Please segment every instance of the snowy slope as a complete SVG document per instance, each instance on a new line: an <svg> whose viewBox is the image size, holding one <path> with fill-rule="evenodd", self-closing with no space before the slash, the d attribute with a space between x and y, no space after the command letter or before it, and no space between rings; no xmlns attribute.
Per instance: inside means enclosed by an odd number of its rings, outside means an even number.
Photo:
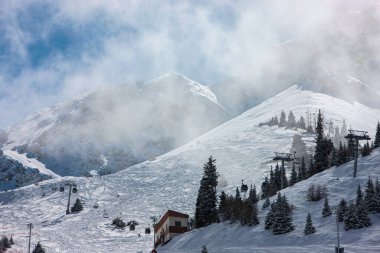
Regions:
<svg viewBox="0 0 380 253"><path fill-rule="evenodd" d="M195 82L179 74L169 74L141 85L129 84L107 89L102 89L84 94L71 100L47 108L4 130L0 135L0 141L3 150L20 149L28 153L28 157L35 158L56 174L65 176L69 175L82 176L93 170L97 170L103 174L114 172L165 153L183 144L205 132L226 121L229 117L227 113L218 103L216 97L208 87Z"/></svg>
<svg viewBox="0 0 380 253"><path fill-rule="evenodd" d="M33 168L38 169L39 172L43 174L47 175L53 178L55 178L60 177L60 176L46 168L46 166L34 158L29 158L25 155L27 154L19 154L18 152L11 150L5 150L3 153L14 160L18 161L19 162L25 167Z"/></svg>
<svg viewBox="0 0 380 253"><path fill-rule="evenodd" d="M35 223L35 241L40 240L49 250L59 252L103 252L105 247L111 252L146 252L152 244L152 235L138 237L138 233L143 234L144 228L149 225L149 217L153 215L161 215L168 209L178 210L193 215L196 195L202 173L202 167L209 155L214 155L221 178L218 190L226 190L232 192L244 178L246 182L258 185L270 168L269 164L274 151L289 152L293 136L300 131L266 126L258 127L259 123L266 121L283 110L293 110L297 118L308 110L314 112L322 108L327 120L332 120L338 124L344 118L353 128L366 129L373 135L380 112L356 103L352 104L324 95L302 90L294 86L234 119L193 140L187 144L168 153L145 162L128 168L117 173L99 178L72 178L77 182L79 189L78 194L86 203L85 210L79 214L64 216L67 193L53 191L53 187L58 187L66 178L53 179L42 183L38 186L30 186L5 193L0 193L0 216L0 225L8 228L4 233L14 233L23 246L27 241L23 236L26 221ZM120 216L126 221L135 219L141 223L134 232L120 232L110 228L111 219ZM378 155L370 157L375 163L367 168L372 173L378 172L379 164ZM179 241L175 246L184 253L192 246ZM109 218L103 218L104 208L109 214ZM94 203L99 203L99 209L92 209ZM323 244L328 236L322 237L319 243ZM312 140L312 135L304 138ZM77 243L72 245L73 237ZM360 163L367 163L368 158ZM365 176L359 172L360 177Z"/></svg>

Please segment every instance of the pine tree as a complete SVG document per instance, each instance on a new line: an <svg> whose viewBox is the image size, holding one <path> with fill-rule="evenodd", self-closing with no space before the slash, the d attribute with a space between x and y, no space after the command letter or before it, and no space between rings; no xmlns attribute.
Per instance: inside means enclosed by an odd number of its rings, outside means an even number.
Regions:
<svg viewBox="0 0 380 253"><path fill-rule="evenodd" d="M302 129L306 129L306 125L305 120L303 116L301 116L299 122L298 127Z"/></svg>
<svg viewBox="0 0 380 253"><path fill-rule="evenodd" d="M45 251L40 243L41 242L38 242L34 249L32 253L45 253Z"/></svg>
<svg viewBox="0 0 380 253"><path fill-rule="evenodd" d="M270 185L269 181L267 177L265 177L264 181L261 186L262 193L262 197L263 199L270 196Z"/></svg>
<svg viewBox="0 0 380 253"><path fill-rule="evenodd" d="M367 184L365 192L364 202L366 209L369 213L374 213L376 210L376 193L374 185L372 179L369 177L368 176Z"/></svg>
<svg viewBox="0 0 380 253"><path fill-rule="evenodd" d="M227 203L227 196L224 191L222 191L220 196L219 197L220 199L218 209L219 216L222 218L221 221L225 221L226 220L227 208L228 208Z"/></svg>
<svg viewBox="0 0 380 253"><path fill-rule="evenodd" d="M14 245L13 237L12 234L9 241L11 245Z"/></svg>
<svg viewBox="0 0 380 253"><path fill-rule="evenodd" d="M248 198L254 205L257 201L258 202L259 199L256 192L256 187L251 185L250 191L249 194Z"/></svg>
<svg viewBox="0 0 380 253"><path fill-rule="evenodd" d="M357 190L356 204L356 208L358 223L356 227L357 228L367 227L371 225L370 219L369 219L365 204L362 190L361 189L360 185L358 185Z"/></svg>
<svg viewBox="0 0 380 253"><path fill-rule="evenodd" d="M322 217L327 217L332 215L332 212L330 207L328 203L328 199L329 198L325 197L324 207L322 211Z"/></svg>
<svg viewBox="0 0 380 253"><path fill-rule="evenodd" d="M281 189L281 177L282 175L281 170L278 164L277 164L274 171L274 176L275 190L274 195L275 193L276 192Z"/></svg>
<svg viewBox="0 0 380 253"><path fill-rule="evenodd" d="M79 212L83 210L83 206L79 198L77 198L75 202L73 207L71 208L71 212Z"/></svg>
<svg viewBox="0 0 380 253"><path fill-rule="evenodd" d="M375 204L375 213L380 213L380 186L378 178L376 180L375 193L376 191Z"/></svg>
<svg viewBox="0 0 380 253"><path fill-rule="evenodd" d="M290 207L285 196L285 194L282 198L280 195L280 199L281 199L278 203L278 207L277 207L272 226L272 231L274 235L277 235L286 233L290 232L295 229L293 223L292 225L292 220Z"/></svg>
<svg viewBox="0 0 380 253"><path fill-rule="evenodd" d="M233 204L233 207L231 221L233 222L237 221L241 219L241 211L243 206L239 189L238 190L238 186L236 189L236 193Z"/></svg>
<svg viewBox="0 0 380 253"><path fill-rule="evenodd" d="M290 181L289 183L291 186L297 183L297 173L295 168L295 164L293 162L293 165L291 175Z"/></svg>
<svg viewBox="0 0 380 253"><path fill-rule="evenodd" d="M218 175L216 171L215 160L212 156L210 156L207 163L205 163L203 168L204 170L203 176L200 183L200 187L198 191L198 195L196 203L195 220L195 224L197 228L203 227L209 225L218 221L217 208L216 201L217 203L216 194L216 190Z"/></svg>
<svg viewBox="0 0 380 253"><path fill-rule="evenodd" d="M248 203L249 201L248 205L250 206L250 210L249 214L250 214L248 217L248 226L253 226L259 224L258 213L257 204L254 204L250 202L249 200Z"/></svg>
<svg viewBox="0 0 380 253"><path fill-rule="evenodd" d="M376 132L374 144L374 148L376 148L380 147L380 122L378 122Z"/></svg>
<svg viewBox="0 0 380 253"><path fill-rule="evenodd" d="M281 111L281 116L279 122L279 127L285 127L287 123L286 120L286 115L284 111Z"/></svg>
<svg viewBox="0 0 380 253"><path fill-rule="evenodd" d="M329 156L332 150L333 145L331 141L332 140L327 140L324 136L323 123L323 119L321 111L319 109L317 124L316 131L317 135L316 140L316 145L314 157L315 163L314 169L311 174L315 174L320 172L328 168L329 166Z"/></svg>
<svg viewBox="0 0 380 253"><path fill-rule="evenodd" d="M331 161L330 165L333 166L338 166L339 164L338 152L335 148L334 146L332 149Z"/></svg>
<svg viewBox="0 0 380 253"><path fill-rule="evenodd" d="M299 169L298 178L298 182L299 182L306 179L307 177L306 166L305 162L305 158L303 156L301 159L301 164Z"/></svg>
<svg viewBox="0 0 380 253"><path fill-rule="evenodd" d="M288 127L292 128L296 126L296 120L294 115L292 111L290 111L288 116L288 120L287 125Z"/></svg>
<svg viewBox="0 0 380 253"><path fill-rule="evenodd" d="M344 218L346 214L348 211L347 201L346 200L342 198L340 202L339 203L337 211L338 219L339 223L340 222L344 221Z"/></svg>
<svg viewBox="0 0 380 253"><path fill-rule="evenodd" d="M9 240L6 236L4 236L1 238L1 242L2 246L4 249L11 248L11 244Z"/></svg>
<svg viewBox="0 0 380 253"><path fill-rule="evenodd" d="M354 203L354 202L351 201L346 212L344 217L345 229L346 230L356 229L359 228L359 222L360 224L357 214L357 209Z"/></svg>
<svg viewBox="0 0 380 253"><path fill-rule="evenodd" d="M357 189L356 204L357 207L363 204L364 199L363 197L363 193L361 189L360 184L358 184Z"/></svg>
<svg viewBox="0 0 380 253"><path fill-rule="evenodd" d="M316 232L316 228L313 226L311 217L310 213L308 213L306 221L306 224L304 230L304 234L307 235L314 234Z"/></svg>
<svg viewBox="0 0 380 253"><path fill-rule="evenodd" d="M207 253L208 251L206 246L202 246L202 250L201 253Z"/></svg>
<svg viewBox="0 0 380 253"><path fill-rule="evenodd" d="M270 206L270 202L269 197L267 197L264 202L262 208L263 209L264 209Z"/></svg>
<svg viewBox="0 0 380 253"><path fill-rule="evenodd" d="M346 159L347 157L345 147L344 148L341 141L339 145L338 157L337 166L341 165L345 163L346 163Z"/></svg>

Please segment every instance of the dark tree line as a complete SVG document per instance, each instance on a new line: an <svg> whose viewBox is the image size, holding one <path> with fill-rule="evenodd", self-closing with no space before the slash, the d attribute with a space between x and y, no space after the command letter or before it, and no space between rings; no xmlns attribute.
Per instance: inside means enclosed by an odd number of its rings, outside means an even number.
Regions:
<svg viewBox="0 0 380 253"><path fill-rule="evenodd" d="M226 195L224 191L221 193L219 202L218 213L221 221L230 221L231 223L240 222L241 225L246 226L253 226L259 224L257 205L258 199L255 188L251 188L247 199L242 199L238 188L236 188L236 192L235 196L230 196Z"/></svg>
<svg viewBox="0 0 380 253"><path fill-rule="evenodd" d="M338 222L344 222L345 226L345 230L358 229L371 226L371 221L368 215L370 213L380 213L380 188L378 180L376 180L376 187L374 184L372 179L368 177L366 188L364 194L361 188L358 184L356 197L355 201L350 201L349 204L346 200L342 199L339 204L337 208Z"/></svg>
<svg viewBox="0 0 380 253"><path fill-rule="evenodd" d="M280 119L279 120L277 116L272 117L269 121L264 123L260 123L259 126L267 125L270 126L276 126L283 127L294 128L307 129L304 117L302 115L299 120L296 120L296 119L291 109L288 115L288 118L286 118L286 115L284 111L281 111Z"/></svg>

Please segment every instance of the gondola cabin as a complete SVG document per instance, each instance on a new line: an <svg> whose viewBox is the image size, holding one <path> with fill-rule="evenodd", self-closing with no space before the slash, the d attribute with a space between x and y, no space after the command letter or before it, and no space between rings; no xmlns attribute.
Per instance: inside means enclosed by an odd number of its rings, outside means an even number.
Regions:
<svg viewBox="0 0 380 253"><path fill-rule="evenodd" d="M188 231L188 221L189 215L171 210L168 210L164 215L154 227L155 239L155 248L159 245L164 244L171 240L176 235L184 233Z"/></svg>

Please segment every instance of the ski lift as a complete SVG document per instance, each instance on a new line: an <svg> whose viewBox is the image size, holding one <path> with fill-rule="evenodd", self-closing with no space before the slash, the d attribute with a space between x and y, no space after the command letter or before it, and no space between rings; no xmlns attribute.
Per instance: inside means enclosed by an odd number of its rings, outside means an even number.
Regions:
<svg viewBox="0 0 380 253"><path fill-rule="evenodd" d="M60 186L60 192L64 192L64 187L62 186Z"/></svg>
<svg viewBox="0 0 380 253"><path fill-rule="evenodd" d="M246 193L248 190L248 185L244 184L242 179L241 191L242 193Z"/></svg>
<svg viewBox="0 0 380 253"><path fill-rule="evenodd" d="M78 192L77 187L73 187L72 191L73 193L77 193Z"/></svg>

